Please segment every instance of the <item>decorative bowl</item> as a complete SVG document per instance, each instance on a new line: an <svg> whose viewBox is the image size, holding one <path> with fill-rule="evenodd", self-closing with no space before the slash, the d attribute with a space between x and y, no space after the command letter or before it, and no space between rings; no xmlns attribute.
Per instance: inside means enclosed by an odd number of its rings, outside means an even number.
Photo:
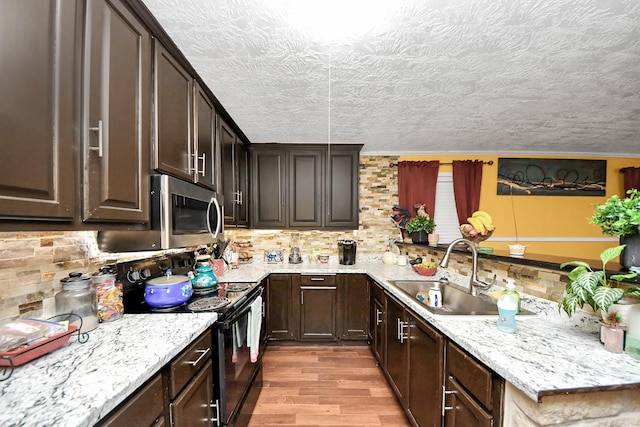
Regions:
<svg viewBox="0 0 640 427"><path fill-rule="evenodd" d="M423 267L419 267L415 265L412 265L413 270L419 274L423 276L433 276L437 270L437 267L427 268Z"/></svg>
<svg viewBox="0 0 640 427"><path fill-rule="evenodd" d="M329 255L318 255L318 258L319 262L325 264L329 262Z"/></svg>

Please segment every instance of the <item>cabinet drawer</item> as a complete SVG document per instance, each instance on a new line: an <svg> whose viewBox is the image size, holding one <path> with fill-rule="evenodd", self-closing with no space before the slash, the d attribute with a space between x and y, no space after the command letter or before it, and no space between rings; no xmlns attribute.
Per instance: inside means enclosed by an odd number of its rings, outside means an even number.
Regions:
<svg viewBox="0 0 640 427"><path fill-rule="evenodd" d="M212 359L212 352L213 352L211 331L207 331L184 351L180 356L170 364L169 372L170 378L170 385L169 393L172 400L191 379L208 361Z"/></svg>
<svg viewBox="0 0 640 427"><path fill-rule="evenodd" d="M448 373L471 394L486 408L492 410L493 376L491 371L490 371L453 343L448 342L446 353L446 368Z"/></svg>
<svg viewBox="0 0 640 427"><path fill-rule="evenodd" d="M159 374L146 385L125 402L119 409L103 421L99 423L100 427L141 426L159 425L165 418L161 418L164 407L162 380L161 374Z"/></svg>
<svg viewBox="0 0 640 427"><path fill-rule="evenodd" d="M336 286L336 275L334 274L329 275L323 274L302 274L300 278L300 284L303 285L328 286Z"/></svg>

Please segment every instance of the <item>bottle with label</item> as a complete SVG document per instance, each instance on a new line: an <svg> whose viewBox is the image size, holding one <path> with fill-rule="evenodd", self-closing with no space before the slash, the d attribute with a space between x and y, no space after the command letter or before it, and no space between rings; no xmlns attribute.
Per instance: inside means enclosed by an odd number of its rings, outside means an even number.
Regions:
<svg viewBox="0 0 640 427"><path fill-rule="evenodd" d="M442 296L440 288L438 283L437 283L429 290L428 297L428 303L429 307L438 308L442 307Z"/></svg>
<svg viewBox="0 0 640 427"><path fill-rule="evenodd" d="M521 304L521 299L519 294L516 289L515 281L516 280L512 278L508 278L506 279L507 283L505 287L505 294L511 294L516 300L517 305L516 314L520 314Z"/></svg>
<svg viewBox="0 0 640 427"><path fill-rule="evenodd" d="M515 333L517 329L516 326L516 319L515 317L517 309L517 302L514 296L510 293L506 293L501 295L497 302L498 310L499 313L497 321L497 326L500 331L507 333Z"/></svg>

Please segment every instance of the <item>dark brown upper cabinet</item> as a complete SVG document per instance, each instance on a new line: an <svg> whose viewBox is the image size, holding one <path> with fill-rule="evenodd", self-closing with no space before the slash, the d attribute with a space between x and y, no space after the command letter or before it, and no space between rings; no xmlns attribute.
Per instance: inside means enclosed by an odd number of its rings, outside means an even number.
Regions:
<svg viewBox="0 0 640 427"><path fill-rule="evenodd" d="M258 144L252 146L252 192L251 215L253 228L280 228L303 229L315 228L332 229L358 229L358 191L359 153L362 145L288 144Z"/></svg>
<svg viewBox="0 0 640 427"><path fill-rule="evenodd" d="M83 199L83 221L105 221L148 222L148 196L150 89L151 62L150 36L143 24L130 12L120 0L97 0L86 3L85 38L83 60L83 115L82 119Z"/></svg>
<svg viewBox="0 0 640 427"><path fill-rule="evenodd" d="M217 190L217 172L220 166L218 162L220 157L217 151L216 136L216 111L213 103L203 87L197 83L194 85L195 95L195 109L194 114L195 122L194 127L195 131L194 136L194 148L192 173L194 181L212 189Z"/></svg>
<svg viewBox="0 0 640 427"><path fill-rule="evenodd" d="M0 94L3 106L0 116L0 129L3 160L0 170L0 218L9 219L71 221L75 218L76 184L74 150L77 138L74 124L75 98L79 93L76 83L79 79L79 61L81 50L80 28L82 15L80 2L72 0L40 1L7 0L0 2Z"/></svg>
<svg viewBox="0 0 640 427"><path fill-rule="evenodd" d="M233 227L247 227L249 222L249 173L250 169L249 160L249 152L242 140L237 135L229 125L218 116L218 133L221 156L221 186L224 197L225 225Z"/></svg>
<svg viewBox="0 0 640 427"><path fill-rule="evenodd" d="M154 169L187 180L192 181L192 160L194 156L193 145L193 87L194 81L192 77L161 43L154 41L154 103L155 107L154 116L154 134L153 141L155 160Z"/></svg>

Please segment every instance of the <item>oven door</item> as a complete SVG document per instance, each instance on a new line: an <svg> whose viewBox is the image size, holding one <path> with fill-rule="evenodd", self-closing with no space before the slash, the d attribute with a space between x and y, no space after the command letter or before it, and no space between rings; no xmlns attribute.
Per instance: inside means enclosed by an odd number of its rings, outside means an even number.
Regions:
<svg viewBox="0 0 640 427"><path fill-rule="evenodd" d="M217 397L219 404L221 425L233 425L236 418L260 367L261 357L255 362L251 361L250 348L248 342L250 323L251 304L257 296L249 301L242 308L225 320L218 323L218 364L216 376L217 380ZM260 353L265 350L261 346Z"/></svg>

